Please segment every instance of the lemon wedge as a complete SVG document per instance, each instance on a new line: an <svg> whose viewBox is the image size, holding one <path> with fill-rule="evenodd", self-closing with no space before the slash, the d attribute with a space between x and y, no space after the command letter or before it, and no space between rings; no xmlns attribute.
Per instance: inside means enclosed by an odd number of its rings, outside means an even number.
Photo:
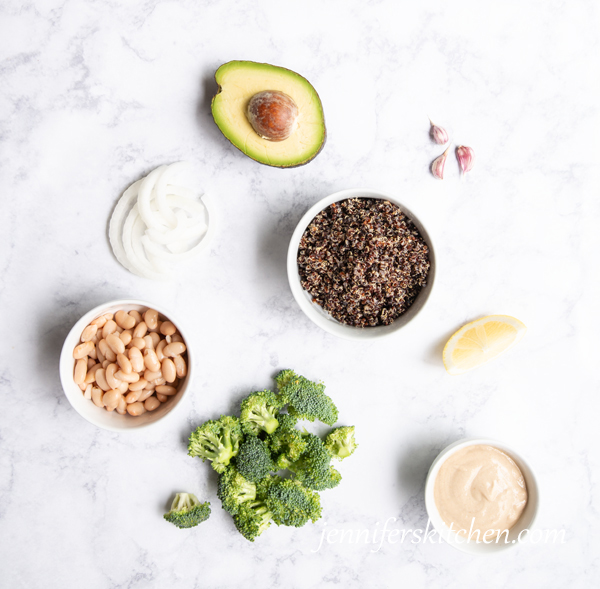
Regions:
<svg viewBox="0 0 600 589"><path fill-rule="evenodd" d="M514 317L503 315L490 315L468 323L452 335L446 344L443 351L443 362L448 373L452 375L461 374L486 363L511 348L521 340L527 329L523 323Z"/></svg>

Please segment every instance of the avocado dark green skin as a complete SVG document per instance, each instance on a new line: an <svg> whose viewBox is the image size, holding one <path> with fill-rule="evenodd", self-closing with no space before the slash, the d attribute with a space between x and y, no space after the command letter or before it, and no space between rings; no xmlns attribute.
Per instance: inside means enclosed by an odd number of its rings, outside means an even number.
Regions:
<svg viewBox="0 0 600 589"><path fill-rule="evenodd" d="M327 131L324 113L323 114L323 128L324 132L323 139L318 151L313 154L310 158L302 162L288 165L276 165L267 163L259 160L246 153L225 135L217 123L215 123L224 136L228 141L232 145L246 156L263 165L270 167L276 167L284 169L301 167L311 162L316 156L320 154L324 147L327 139ZM219 95L222 89L218 83L216 77L216 73L220 68L232 62L227 62L215 70L215 81L218 85L218 89L211 101L211 114L215 98ZM296 72L280 66L276 67L287 70L301 77L305 78ZM318 94L315 88L315 94ZM252 62L256 64L260 62Z"/></svg>

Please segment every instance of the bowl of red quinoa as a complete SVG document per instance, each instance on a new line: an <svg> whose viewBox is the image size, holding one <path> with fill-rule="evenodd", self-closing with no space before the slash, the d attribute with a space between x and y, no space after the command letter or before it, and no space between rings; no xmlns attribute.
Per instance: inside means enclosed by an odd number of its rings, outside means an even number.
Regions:
<svg viewBox="0 0 600 589"><path fill-rule="evenodd" d="M317 325L336 336L349 339L369 339L391 335L405 326L419 314L431 295L435 276L435 254L431 237L418 217L393 195L369 189L349 189L328 196L311 207L301 219L291 238L287 260L288 278L293 295L303 312Z"/></svg>

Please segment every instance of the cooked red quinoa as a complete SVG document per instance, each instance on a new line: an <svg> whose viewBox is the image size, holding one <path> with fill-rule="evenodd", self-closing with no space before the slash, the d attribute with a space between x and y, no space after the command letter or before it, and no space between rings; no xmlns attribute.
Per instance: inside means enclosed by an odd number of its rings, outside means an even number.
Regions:
<svg viewBox="0 0 600 589"><path fill-rule="evenodd" d="M396 205L381 199L355 198L334 203L322 211L311 221L300 241L297 260L302 285L319 305L341 323L358 327L389 325L409 308L425 285L429 268L428 247L411 220L404 215Z"/></svg>

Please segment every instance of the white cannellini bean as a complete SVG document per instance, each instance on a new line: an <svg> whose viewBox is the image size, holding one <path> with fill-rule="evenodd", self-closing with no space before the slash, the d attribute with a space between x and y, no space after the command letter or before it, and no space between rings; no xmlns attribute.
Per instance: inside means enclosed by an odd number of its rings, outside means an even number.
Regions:
<svg viewBox="0 0 600 589"><path fill-rule="evenodd" d="M152 333L150 333L149 336L151 338L153 345L153 349L156 349L157 346L161 340L160 336L158 333L154 332Z"/></svg>
<svg viewBox="0 0 600 589"><path fill-rule="evenodd" d="M157 358L156 353L153 349L144 349L144 363L147 369L153 372L159 371L161 366Z"/></svg>
<svg viewBox="0 0 600 589"><path fill-rule="evenodd" d="M167 345L167 344L166 340L161 340L156 347L155 350L157 357L158 361L161 362L165 358L164 349Z"/></svg>
<svg viewBox="0 0 600 589"><path fill-rule="evenodd" d="M127 405L127 404L124 397L122 395L117 406L116 410L119 414L123 415L127 413L126 409Z"/></svg>
<svg viewBox="0 0 600 589"><path fill-rule="evenodd" d="M173 323L169 321L164 321L160 326L160 333L161 333L166 336L167 335L171 335L175 334L177 330L176 329Z"/></svg>
<svg viewBox="0 0 600 589"><path fill-rule="evenodd" d="M102 368L96 371L95 375L95 379L98 386L98 387L104 391L106 391L110 390L110 388L106 380L105 374L105 370L106 369Z"/></svg>
<svg viewBox="0 0 600 589"><path fill-rule="evenodd" d="M89 357L87 361L87 368L88 372L96 363L95 360L90 357Z"/></svg>
<svg viewBox="0 0 600 589"><path fill-rule="evenodd" d="M181 342L172 342L165 347L163 351L166 357L172 357L183 354L186 350L186 345Z"/></svg>
<svg viewBox="0 0 600 589"><path fill-rule="evenodd" d="M130 349L134 347L137 349L142 350L146 347L146 342L144 338L133 338L130 343Z"/></svg>
<svg viewBox="0 0 600 589"><path fill-rule="evenodd" d="M132 334L131 330L124 330L119 336L119 337L123 342L125 346L128 346L131 342L132 338Z"/></svg>
<svg viewBox="0 0 600 589"><path fill-rule="evenodd" d="M170 383L174 382L177 376L175 364L173 362L170 358L164 358L161 365L161 370L162 374L166 381Z"/></svg>
<svg viewBox="0 0 600 589"><path fill-rule="evenodd" d="M81 342L85 342L93 340L92 339L96 334L98 330L98 326L89 324L83 331L81 337Z"/></svg>
<svg viewBox="0 0 600 589"><path fill-rule="evenodd" d="M169 397L165 395L161 394L157 392L156 394L156 398L162 403L166 402L167 401Z"/></svg>
<svg viewBox="0 0 600 589"><path fill-rule="evenodd" d="M136 391L144 389L147 386L148 382L145 378L140 378L137 382L128 384L128 389L131 391Z"/></svg>
<svg viewBox="0 0 600 589"><path fill-rule="evenodd" d="M92 398L92 384L88 384L84 392L84 398L88 400L91 400Z"/></svg>
<svg viewBox="0 0 600 589"><path fill-rule="evenodd" d="M104 394L102 390L96 387L93 387L91 393L91 397L94 404L99 407L103 408L104 404L102 399Z"/></svg>
<svg viewBox="0 0 600 589"><path fill-rule="evenodd" d="M126 312L122 310L118 310L115 315L115 321L120 328L125 329L133 329L136 323L135 319Z"/></svg>
<svg viewBox="0 0 600 589"><path fill-rule="evenodd" d="M147 411L152 411L159 407L161 403L160 402L156 397L152 396L145 400L144 405L144 406Z"/></svg>
<svg viewBox="0 0 600 589"><path fill-rule="evenodd" d="M168 385L158 385L160 386L156 386L156 392L163 395L168 396L172 396L176 394L177 390L175 387Z"/></svg>
<svg viewBox="0 0 600 589"><path fill-rule="evenodd" d="M117 324L111 319L106 322L102 329L102 338L105 339L109 335L115 332L117 328Z"/></svg>
<svg viewBox="0 0 600 589"><path fill-rule="evenodd" d="M143 317L148 329L154 329L157 327L158 317L158 311L151 309L149 309L145 312Z"/></svg>
<svg viewBox="0 0 600 589"><path fill-rule="evenodd" d="M129 359L124 353L121 353L117 355L117 362L122 371L128 374L132 372L132 365Z"/></svg>
<svg viewBox="0 0 600 589"><path fill-rule="evenodd" d="M160 370L156 371L146 370L144 373L144 379L149 382L163 377L163 376Z"/></svg>
<svg viewBox="0 0 600 589"><path fill-rule="evenodd" d="M134 318L134 319L136 323L136 327L142 320L142 316L139 312L135 310L131 310L130 312L129 310L129 315Z"/></svg>
<svg viewBox="0 0 600 589"><path fill-rule="evenodd" d="M106 359L112 362L116 362L116 354L109 345L105 339L102 339L98 344L98 350L102 355Z"/></svg>
<svg viewBox="0 0 600 589"><path fill-rule="evenodd" d="M137 402L142 393L141 389L140 391L132 391L128 393L125 397L125 400L127 404L129 404Z"/></svg>
<svg viewBox="0 0 600 589"><path fill-rule="evenodd" d="M138 400L139 402L143 402L154 394L154 391L152 390L145 390L145 389L141 391L141 394Z"/></svg>
<svg viewBox="0 0 600 589"><path fill-rule="evenodd" d="M144 365L144 360L142 354L138 348L134 347L129 349L128 353L130 362L132 366L132 370L136 372L140 372L144 369L145 363Z"/></svg>
<svg viewBox="0 0 600 589"><path fill-rule="evenodd" d="M145 343L145 349L154 349L154 344L153 340L150 336L150 334L148 334L141 339L143 339Z"/></svg>
<svg viewBox="0 0 600 589"><path fill-rule="evenodd" d="M113 411L117 407L122 396L121 392L117 389L112 389L104 393L103 398L103 403L108 411Z"/></svg>
<svg viewBox="0 0 600 589"><path fill-rule="evenodd" d="M94 343L87 341L89 342L82 343L76 346L73 352L73 358L77 360L81 359L86 357L94 347Z"/></svg>
<svg viewBox="0 0 600 589"><path fill-rule="evenodd" d="M98 329L100 329L106 324L107 320L105 316L101 316L91 321L91 325L95 325Z"/></svg>
<svg viewBox="0 0 600 589"><path fill-rule="evenodd" d="M118 370L120 371L116 372L115 377L120 380L128 383L132 383L137 382L140 378L139 374L134 372L128 374L123 372L124 371Z"/></svg>
<svg viewBox="0 0 600 589"><path fill-rule="evenodd" d="M127 405L127 411L130 415L134 416L138 416L146 412L146 410L143 404L143 403L138 401Z"/></svg>
<svg viewBox="0 0 600 589"><path fill-rule="evenodd" d="M124 353L125 349L125 345L118 335L114 334L108 335L105 341L109 346L115 354L120 354Z"/></svg>
<svg viewBox="0 0 600 589"><path fill-rule="evenodd" d="M86 384L90 384L94 382L95 380L95 372L103 367L101 363L98 363L93 366L89 368L84 381Z"/></svg>
<svg viewBox="0 0 600 589"><path fill-rule="evenodd" d="M132 333L133 337L139 338L143 338L147 333L148 329L146 323L142 321L136 325Z"/></svg>
<svg viewBox="0 0 600 589"><path fill-rule="evenodd" d="M79 385L84 384L85 379L87 372L87 360L84 358L77 360L75 364L74 373L74 380L75 384Z"/></svg>
<svg viewBox="0 0 600 589"><path fill-rule="evenodd" d="M107 383L111 389L117 389L122 381L115 377L115 373L119 370L118 366L114 363L110 363L105 370L105 378Z"/></svg>
<svg viewBox="0 0 600 589"><path fill-rule="evenodd" d="M173 361L175 365L177 377L180 378L184 378L187 373L187 366L185 360L181 355L173 356Z"/></svg>

